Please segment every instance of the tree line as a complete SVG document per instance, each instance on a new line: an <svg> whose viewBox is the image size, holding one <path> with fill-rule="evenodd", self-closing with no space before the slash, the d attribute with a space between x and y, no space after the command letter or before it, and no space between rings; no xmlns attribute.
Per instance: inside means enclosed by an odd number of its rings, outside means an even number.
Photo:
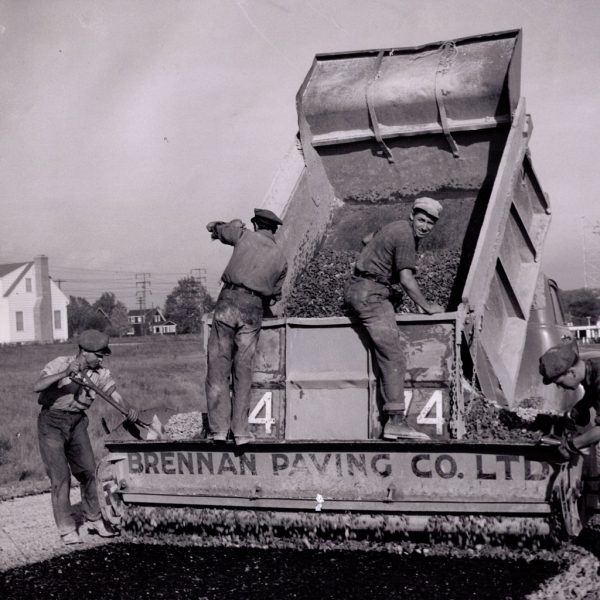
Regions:
<svg viewBox="0 0 600 600"><path fill-rule="evenodd" d="M67 308L68 323L70 335L76 335L82 331L91 328L103 331L112 336L118 336L125 335L130 328L128 317L128 310L124 303L118 300L113 292L104 292L95 302L91 303L83 297L70 296ZM201 331L202 325L202 316L214 308L214 301L204 286L195 277L183 277L169 294L166 299L163 311L166 319L174 322L177 326L177 333L197 333Z"/></svg>
<svg viewBox="0 0 600 600"><path fill-rule="evenodd" d="M580 288L578 289L561 291L561 296L564 308L567 313L566 318L575 325L588 325L588 317L593 325L600 319L600 289L590 288Z"/></svg>

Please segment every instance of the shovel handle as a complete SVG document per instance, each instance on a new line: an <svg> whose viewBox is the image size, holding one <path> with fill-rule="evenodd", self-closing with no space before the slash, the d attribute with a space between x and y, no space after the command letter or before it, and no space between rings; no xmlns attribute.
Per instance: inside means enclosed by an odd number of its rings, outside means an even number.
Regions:
<svg viewBox="0 0 600 600"><path fill-rule="evenodd" d="M81 377L70 376L71 380L76 383L93 391L109 404L115 408L124 416L128 416L128 411L120 404L107 394L97 387L85 373L81 373ZM151 426L137 418L136 423L146 428Z"/></svg>

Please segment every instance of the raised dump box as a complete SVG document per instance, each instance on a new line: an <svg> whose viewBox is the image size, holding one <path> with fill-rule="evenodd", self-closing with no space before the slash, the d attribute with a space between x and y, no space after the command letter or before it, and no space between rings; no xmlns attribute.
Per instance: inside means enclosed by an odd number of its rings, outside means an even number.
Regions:
<svg viewBox="0 0 600 600"><path fill-rule="evenodd" d="M275 319L265 319L256 362L249 422L258 440L241 448L202 440L138 441L113 439L99 468L104 515L118 525L122 519L151 530L169 519L215 530L215 522L233 520L250 530L308 526L312 530L338 527L344 532L373 528L380 531L433 531L455 519L459 526L472 526L474 516L495 517L484 526L498 532L549 532L552 514L561 514L568 533L578 534L580 527L582 457L560 465L554 448L518 441L473 442L465 439L465 408L470 398L482 395L504 407L515 409L525 400L538 409L562 409L568 400L553 386L542 387L537 368L538 355L560 339L562 320L556 286L540 276L540 259L550 219L549 204L535 176L527 149L532 129L519 88L521 31L510 31L422 46L317 56L297 97L300 139L289 152L264 205L285 217L279 236L292 268ZM420 195L435 197L445 206L442 217L423 249L435 254L452 250L461 256L444 314L398 314L397 321L408 351L406 410L412 425L432 436L430 441L385 442L380 439L382 425L376 373L363 330L344 315L321 318L289 317L285 315L301 276L319 253L357 253L361 238L391 220L408 216L413 200ZM313 283L315 302L329 293L317 271ZM168 506L187 509L185 516L163 510Z"/></svg>
<svg viewBox="0 0 600 600"><path fill-rule="evenodd" d="M435 438L461 438L464 432L465 381L479 388L487 398L514 409L524 400L538 399L538 408L562 408L567 397L556 389L548 396L533 365L539 356L523 355L527 343L542 351L561 339L557 319L539 342L540 330L527 327L532 304L542 311L553 292L540 276L540 260L550 220L549 204L534 173L527 147L533 126L519 95L521 31L510 31L417 47L317 56L297 97L300 143L289 152L265 204L285 218L278 238L286 250L291 269L277 313L283 316L293 301L295 315L333 295L339 304L344 279L352 272L350 259L333 281L318 269L310 271L309 282L301 280L313 262L323 255L331 261L358 254L364 236L392 220L409 216L413 200L422 194L438 199L445 207L440 221L419 250L432 256L431 273L436 273L435 257L453 250L460 259L446 299L447 312L439 315L399 314L396 320L408 344L406 408L414 426ZM359 439L380 437L381 425L375 374L365 336L340 309L339 316L324 318L289 318L265 323L256 376L256 402L270 398L273 427L257 434L289 439ZM299 284L305 286L298 301Z"/></svg>

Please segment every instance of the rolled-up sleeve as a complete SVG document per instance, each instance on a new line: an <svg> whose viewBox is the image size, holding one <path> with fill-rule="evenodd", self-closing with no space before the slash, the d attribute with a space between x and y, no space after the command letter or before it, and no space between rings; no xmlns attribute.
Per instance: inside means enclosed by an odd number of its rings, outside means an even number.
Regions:
<svg viewBox="0 0 600 600"><path fill-rule="evenodd" d="M245 229L243 224L238 220L237 220L215 226L216 232L220 241L225 244L235 246L240 239Z"/></svg>

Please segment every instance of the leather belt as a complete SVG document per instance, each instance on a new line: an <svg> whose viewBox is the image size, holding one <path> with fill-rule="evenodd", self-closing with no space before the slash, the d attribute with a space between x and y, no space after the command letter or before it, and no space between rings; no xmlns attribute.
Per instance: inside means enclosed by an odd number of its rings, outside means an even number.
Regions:
<svg viewBox="0 0 600 600"><path fill-rule="evenodd" d="M390 282L383 277L379 275L377 275L355 269L354 274L357 277L365 279L374 281L380 284L385 286L389 286Z"/></svg>
<svg viewBox="0 0 600 600"><path fill-rule="evenodd" d="M250 289L243 286L238 285L231 283L224 283L224 289L236 290L244 292L248 294L256 297L261 298L263 297L262 294Z"/></svg>

